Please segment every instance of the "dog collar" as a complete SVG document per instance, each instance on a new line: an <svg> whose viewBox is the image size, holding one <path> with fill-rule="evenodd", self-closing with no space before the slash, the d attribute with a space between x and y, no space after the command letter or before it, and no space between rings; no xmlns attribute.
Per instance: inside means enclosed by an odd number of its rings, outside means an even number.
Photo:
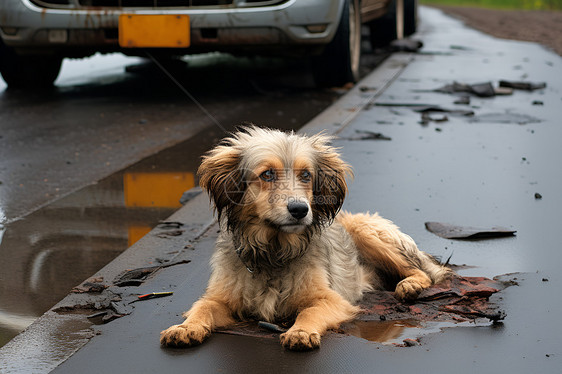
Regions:
<svg viewBox="0 0 562 374"><path fill-rule="evenodd" d="M239 248L235 250L239 258L246 268L249 273L253 275L254 275L254 269L249 266L242 258L241 256L243 249L244 248Z"/></svg>

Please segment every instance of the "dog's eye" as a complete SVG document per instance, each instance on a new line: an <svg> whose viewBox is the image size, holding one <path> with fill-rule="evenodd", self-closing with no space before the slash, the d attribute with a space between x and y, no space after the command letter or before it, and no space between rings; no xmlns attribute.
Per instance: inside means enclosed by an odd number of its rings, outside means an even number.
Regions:
<svg viewBox="0 0 562 374"><path fill-rule="evenodd" d="M260 174L260 178L265 181L267 182L271 182L275 180L276 174L275 176L275 171L271 169L269 169Z"/></svg>
<svg viewBox="0 0 562 374"><path fill-rule="evenodd" d="M306 170L304 170L301 174L301 180L304 182L310 182L312 178L312 176L310 172Z"/></svg>

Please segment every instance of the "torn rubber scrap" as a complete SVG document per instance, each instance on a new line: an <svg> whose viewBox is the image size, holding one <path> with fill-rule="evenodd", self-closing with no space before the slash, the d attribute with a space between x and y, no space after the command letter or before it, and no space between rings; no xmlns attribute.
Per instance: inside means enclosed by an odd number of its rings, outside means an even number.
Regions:
<svg viewBox="0 0 562 374"><path fill-rule="evenodd" d="M225 329L219 330L217 332L230 335L246 336L262 338L267 338L278 339L280 333L286 332L290 327L294 321L286 321L275 324L263 321L241 321L230 327Z"/></svg>
<svg viewBox="0 0 562 374"><path fill-rule="evenodd" d="M166 239L171 237L180 236L185 232L185 230L175 229L174 230L170 230L161 232L154 235L160 238Z"/></svg>
<svg viewBox="0 0 562 374"><path fill-rule="evenodd" d="M282 327L282 326L272 323L264 321L259 321L258 323L258 327L265 329L269 331L279 333L283 333L287 331L287 329Z"/></svg>
<svg viewBox="0 0 562 374"><path fill-rule="evenodd" d="M436 222L425 222L425 226L427 230L441 237L448 239L483 239L500 237L511 236L515 235L516 231L501 227L478 228L467 226L459 226L446 223Z"/></svg>
<svg viewBox="0 0 562 374"><path fill-rule="evenodd" d="M165 264L146 267L139 268L126 271L120 274L114 279L113 284L120 287L129 286L137 286L143 283L151 274L160 269L180 264L185 264L190 262L190 260L183 260Z"/></svg>
<svg viewBox="0 0 562 374"><path fill-rule="evenodd" d="M521 114L509 112L504 113L487 113L478 115L471 118L468 122L475 123L492 123L511 124L515 124L524 125L532 123L539 123L543 120L525 114Z"/></svg>
<svg viewBox="0 0 562 374"><path fill-rule="evenodd" d="M466 95L461 95L463 96L459 96L457 100L454 101L454 104L461 105L470 105L470 96Z"/></svg>
<svg viewBox="0 0 562 374"><path fill-rule="evenodd" d="M391 51L398 52L416 52L423 47L423 42L419 40L415 39L398 39L391 42L389 46Z"/></svg>
<svg viewBox="0 0 562 374"><path fill-rule="evenodd" d="M516 89L523 90L531 91L539 89L543 89L547 87L545 82L532 82L514 81L510 81L502 80L498 83L500 87Z"/></svg>
<svg viewBox="0 0 562 374"><path fill-rule="evenodd" d="M87 280L81 284L71 289L71 293L100 293L109 286L103 283L103 277L98 278L91 278Z"/></svg>
<svg viewBox="0 0 562 374"><path fill-rule="evenodd" d="M454 116L465 116L467 117L474 116L475 112L471 110L451 109L445 108L438 105L429 104L409 103L380 103L376 102L374 106L393 107L406 107L411 109L416 112L424 114L425 113L448 113Z"/></svg>
<svg viewBox="0 0 562 374"><path fill-rule="evenodd" d="M452 94L457 93L468 93L473 94L479 97L492 97L496 95L496 91L493 86L491 82L487 82L475 84L467 84L456 82L434 89L433 91L436 92Z"/></svg>
<svg viewBox="0 0 562 374"><path fill-rule="evenodd" d="M386 136L381 133L374 132L366 130L356 130L356 133L360 135L357 136L344 138L341 139L353 141L360 140L384 140L388 141L392 140L390 137Z"/></svg>
<svg viewBox="0 0 562 374"><path fill-rule="evenodd" d="M365 321L378 321L382 315L385 321L394 320L409 320L451 322L455 323L469 321L478 318L484 318L494 322L504 319L506 315L498 306L489 300L490 296L507 287L508 283L481 277L466 277L454 276L449 280L424 290L413 303L402 303L395 298L393 292L387 291L378 291L367 293L360 304L364 312L358 319Z"/></svg>
<svg viewBox="0 0 562 374"><path fill-rule="evenodd" d="M107 291L106 291L101 295L80 295L81 298L76 300L74 304L61 306L53 310L54 312L63 314L70 313L80 313L89 312L88 319L95 324L103 324L113 320L131 314L131 309L124 305L120 296Z"/></svg>
<svg viewBox="0 0 562 374"><path fill-rule="evenodd" d="M420 123L423 125L426 125L430 123L430 122L434 122L439 123L446 122L450 119L445 115L433 115L429 112L423 112L422 114Z"/></svg>
<svg viewBox="0 0 562 374"><path fill-rule="evenodd" d="M104 310L93 314L86 317L90 320L94 321L98 320L103 324L110 322L118 318L119 318L123 317L131 313L120 314L115 312L115 311L108 309L109 310Z"/></svg>
<svg viewBox="0 0 562 374"><path fill-rule="evenodd" d="M464 116L473 116L474 112L471 110L448 109L435 105L429 105L427 106L422 106L412 109L415 111L423 114L424 113L431 113L435 112L442 113L449 113L453 115Z"/></svg>
<svg viewBox="0 0 562 374"><path fill-rule="evenodd" d="M158 225L158 228L163 229L178 229L184 225L183 223L175 221L160 221Z"/></svg>

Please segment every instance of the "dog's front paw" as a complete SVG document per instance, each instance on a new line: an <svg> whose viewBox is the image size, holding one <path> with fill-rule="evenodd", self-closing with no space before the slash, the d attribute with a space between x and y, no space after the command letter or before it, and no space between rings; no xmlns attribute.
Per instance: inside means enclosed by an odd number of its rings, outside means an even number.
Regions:
<svg viewBox="0 0 562 374"><path fill-rule="evenodd" d="M189 347L201 344L210 334L210 330L201 325L191 324L189 325L174 325L160 333L160 343L165 346L176 347Z"/></svg>
<svg viewBox="0 0 562 374"><path fill-rule="evenodd" d="M416 299L419 294L424 288L424 286L420 284L417 280L411 279L406 278L399 282L396 287L395 292L396 297L400 300L412 300Z"/></svg>
<svg viewBox="0 0 562 374"><path fill-rule="evenodd" d="M286 348L292 350L300 351L311 350L320 347L320 334L316 332L308 332L304 330L300 329L291 329L280 336L281 344Z"/></svg>

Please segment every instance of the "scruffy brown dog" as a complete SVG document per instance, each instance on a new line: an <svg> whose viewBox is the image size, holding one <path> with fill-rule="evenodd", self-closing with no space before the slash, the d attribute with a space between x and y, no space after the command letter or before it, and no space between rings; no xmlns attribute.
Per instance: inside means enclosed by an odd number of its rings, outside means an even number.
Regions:
<svg viewBox="0 0 562 374"><path fill-rule="evenodd" d="M230 326L237 319L254 319L268 321L295 319L293 326L281 336L282 346L294 350L306 350L319 347L321 334L345 321L351 320L360 310L355 304L365 291L393 287L399 299L415 299L420 291L445 279L451 272L418 248L412 239L391 222L377 215L338 213L347 192L346 178L352 170L329 144L330 138L322 134L309 137L249 125L225 139L205 156L198 172L201 186L208 191L218 214L221 230L211 262L212 272L206 293L183 315L186 319L182 324L172 326L161 333L160 343L167 346L191 346L201 344L215 329Z"/></svg>

